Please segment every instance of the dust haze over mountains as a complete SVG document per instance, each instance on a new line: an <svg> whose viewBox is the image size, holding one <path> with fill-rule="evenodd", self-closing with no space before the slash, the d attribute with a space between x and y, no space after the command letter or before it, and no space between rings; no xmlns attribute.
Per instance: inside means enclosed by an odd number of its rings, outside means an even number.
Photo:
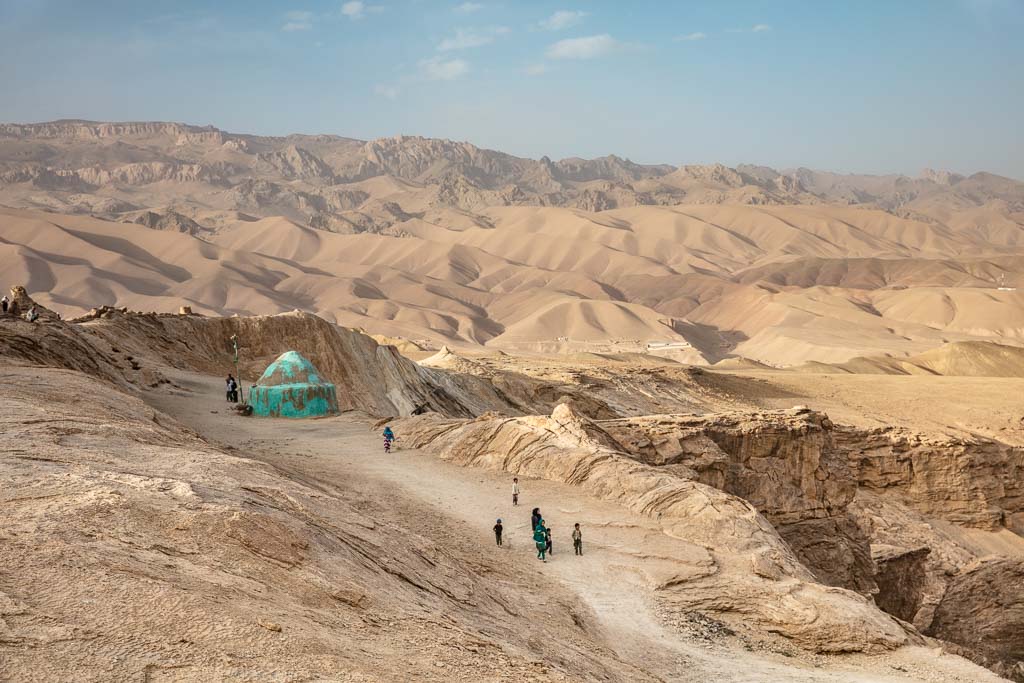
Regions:
<svg viewBox="0 0 1024 683"><path fill-rule="evenodd" d="M304 308L345 326L437 344L528 350L653 351L694 363L741 357L781 367L814 361L839 364L861 356L910 356L954 342L981 340L1020 345L1024 331L1024 302L1016 288L1024 274L1024 183L995 175L924 171L919 177L843 175L800 168L640 165L612 155L596 159L530 160L447 140L403 136L364 141L328 135L254 136L174 123L59 122L0 125L0 206L4 206L0 274L6 282L23 282L42 303L75 315L101 304L170 312L183 303L208 314L260 314Z"/></svg>

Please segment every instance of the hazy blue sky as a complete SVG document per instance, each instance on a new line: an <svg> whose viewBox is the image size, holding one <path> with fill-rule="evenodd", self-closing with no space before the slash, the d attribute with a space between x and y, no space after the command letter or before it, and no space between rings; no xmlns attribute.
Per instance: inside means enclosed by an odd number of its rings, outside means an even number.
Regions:
<svg viewBox="0 0 1024 683"><path fill-rule="evenodd" d="M796 165L851 172L917 172L925 166L969 172L987 170L1024 179L1024 0L795 0L562 2L382 0L173 2L157 0L0 0L0 120L22 122L66 118L109 120L174 120L263 134L330 133L366 139L401 133L453 138L530 157L596 156L613 153L643 162Z"/></svg>

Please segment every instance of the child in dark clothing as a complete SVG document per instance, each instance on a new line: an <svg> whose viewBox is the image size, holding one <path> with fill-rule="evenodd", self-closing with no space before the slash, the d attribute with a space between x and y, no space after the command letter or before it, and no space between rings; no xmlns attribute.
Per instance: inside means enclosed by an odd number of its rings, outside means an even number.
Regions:
<svg viewBox="0 0 1024 683"><path fill-rule="evenodd" d="M552 540L551 529L549 525L545 530L546 540L546 553L549 555L553 554L552 551Z"/></svg>
<svg viewBox="0 0 1024 683"><path fill-rule="evenodd" d="M575 523L572 535L574 550L576 555L582 555L582 535L579 523Z"/></svg>
<svg viewBox="0 0 1024 683"><path fill-rule="evenodd" d="M502 535L503 529L502 520L499 518L493 528L495 535L497 545L500 546L502 545Z"/></svg>

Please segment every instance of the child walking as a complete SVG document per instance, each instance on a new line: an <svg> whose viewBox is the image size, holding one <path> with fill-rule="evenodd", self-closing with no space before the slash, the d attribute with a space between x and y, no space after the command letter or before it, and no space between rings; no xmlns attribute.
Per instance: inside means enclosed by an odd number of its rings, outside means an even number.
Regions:
<svg viewBox="0 0 1024 683"><path fill-rule="evenodd" d="M495 534L496 542L497 546L502 546L502 535L503 529L502 520L499 518L493 528Z"/></svg>

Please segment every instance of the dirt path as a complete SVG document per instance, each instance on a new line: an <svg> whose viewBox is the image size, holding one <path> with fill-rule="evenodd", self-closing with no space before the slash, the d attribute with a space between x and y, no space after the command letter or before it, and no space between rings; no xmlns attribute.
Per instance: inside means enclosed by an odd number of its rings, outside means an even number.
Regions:
<svg viewBox="0 0 1024 683"><path fill-rule="evenodd" d="M149 395L150 403L180 420L212 442L231 447L298 477L354 488L376 500L418 501L434 514L423 514L421 504L407 524L410 530L448 544L490 545L514 567L539 572L578 596L590 608L599 623L586 626L603 630L621 658L672 681L901 681L919 679L914 672L927 675L935 653L921 648L906 648L883 659L864 656L790 658L768 652L746 652L738 642L699 642L667 628L658 618L653 589L662 582L694 569L703 559L690 547L665 536L651 520L614 505L590 498L567 484L520 478L522 493L518 508L511 504L511 476L504 473L458 467L414 450L399 449L385 456L379 436L370 430L371 420L355 413L322 420L295 421L243 418L228 410L222 400L220 379L177 373L173 380L187 391L170 390ZM537 561L529 526L530 511L539 506L554 535L554 555L548 563ZM584 556L574 557L570 536L575 521L584 528ZM498 517L505 525L504 546L496 547L491 528ZM964 662L964 680L977 680L978 670ZM949 672L950 657L944 657L939 671Z"/></svg>

